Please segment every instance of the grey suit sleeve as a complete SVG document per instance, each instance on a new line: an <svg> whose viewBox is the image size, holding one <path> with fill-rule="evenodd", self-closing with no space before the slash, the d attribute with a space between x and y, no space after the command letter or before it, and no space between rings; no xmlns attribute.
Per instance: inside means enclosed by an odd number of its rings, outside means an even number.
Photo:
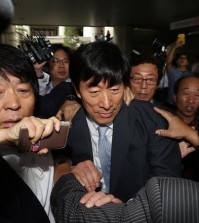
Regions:
<svg viewBox="0 0 199 223"><path fill-rule="evenodd" d="M145 187L140 190L136 196L125 204L116 204L110 203L101 207L87 208L79 203L79 201L86 191L76 179L73 174L67 174L69 175L62 176L54 186L51 197L51 206L57 223L74 222L80 223L83 222L101 223L99 222L119 223L123 222L128 223L143 223L147 222L158 223L199 223L199 183L192 181L179 178L161 177L153 177L147 182Z"/></svg>
<svg viewBox="0 0 199 223"><path fill-rule="evenodd" d="M190 180L178 178L160 178L159 181L160 188L162 200L162 214L163 222L166 223L174 222L177 223L198 223L199 221L199 183Z"/></svg>
<svg viewBox="0 0 199 223"><path fill-rule="evenodd" d="M153 223L199 223L199 183L189 180L180 178L164 177L152 177L147 183L145 187L145 191L150 209L151 218Z"/></svg>
<svg viewBox="0 0 199 223"><path fill-rule="evenodd" d="M103 222L116 223L123 222L128 223L133 222L135 223L146 222L146 213L149 213L147 202L145 199L144 192L140 193L144 195L141 196L139 195L134 199L130 201L126 204L115 204L111 203L100 207L87 208L83 205L81 205L79 201L86 192L84 188L81 185L76 179L73 174L67 174L69 175L62 176L56 184L53 189L51 197L51 204L53 213L55 217L57 223L72 222L79 222L77 223L86 222L98 223Z"/></svg>

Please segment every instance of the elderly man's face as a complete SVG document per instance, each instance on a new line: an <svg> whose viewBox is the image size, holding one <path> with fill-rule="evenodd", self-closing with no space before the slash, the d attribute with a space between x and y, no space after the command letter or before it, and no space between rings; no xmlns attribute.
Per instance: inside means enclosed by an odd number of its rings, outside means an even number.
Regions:
<svg viewBox="0 0 199 223"><path fill-rule="evenodd" d="M192 120L196 117L198 111L199 103L199 79L194 77L189 77L191 78L187 78L181 81L178 92L177 93L174 97L175 103L176 101L177 112L180 117L186 122L187 119L187 123L188 122Z"/></svg>
<svg viewBox="0 0 199 223"><path fill-rule="evenodd" d="M33 115L33 113L35 102L35 98L32 87L29 83L21 83L20 79L11 75L7 74L6 78L0 76L0 129L7 128L11 127L12 126L21 120L22 118Z"/></svg>
<svg viewBox="0 0 199 223"><path fill-rule="evenodd" d="M156 65L148 63L144 63L136 66L132 66L131 68L130 81L130 87L132 92L135 96L136 99L138 99L146 101L151 101L155 93L157 88L158 76L158 70Z"/></svg>

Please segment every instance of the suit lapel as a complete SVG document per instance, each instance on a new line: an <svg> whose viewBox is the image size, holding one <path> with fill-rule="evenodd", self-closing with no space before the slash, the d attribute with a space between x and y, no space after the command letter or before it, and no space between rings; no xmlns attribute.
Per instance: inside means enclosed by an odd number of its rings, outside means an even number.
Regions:
<svg viewBox="0 0 199 223"><path fill-rule="evenodd" d="M128 113L127 106L123 105L118 115L114 121L113 128L112 150L111 163L111 169L110 188L110 192L112 192L116 186L117 182L122 170L124 160L126 159L126 154L127 154L130 142L130 137L129 133L130 133Z"/></svg>
<svg viewBox="0 0 199 223"><path fill-rule="evenodd" d="M75 162L81 162L81 161L89 159L93 161L93 157L91 139L90 134L88 126L86 119L86 115L84 110L82 107L76 114L72 122L73 122L73 126L70 130L69 135L69 145L71 142L72 147L77 151L77 153L76 155L75 153L73 158ZM77 157L74 156L79 156Z"/></svg>

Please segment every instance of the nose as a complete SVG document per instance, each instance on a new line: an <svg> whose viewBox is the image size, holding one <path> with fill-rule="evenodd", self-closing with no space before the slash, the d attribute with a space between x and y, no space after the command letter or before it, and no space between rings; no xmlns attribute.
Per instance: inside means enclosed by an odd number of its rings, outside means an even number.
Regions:
<svg viewBox="0 0 199 223"><path fill-rule="evenodd" d="M112 105L113 105L111 97L108 93L101 93L101 97L99 105L100 107L105 109L108 110L109 110Z"/></svg>
<svg viewBox="0 0 199 223"><path fill-rule="evenodd" d="M147 88L147 80L145 79L144 78L141 84L140 83L141 88Z"/></svg>
<svg viewBox="0 0 199 223"><path fill-rule="evenodd" d="M7 110L18 110L20 107L20 101L18 96L15 91L11 90L10 88L5 95L6 101L5 99L4 108Z"/></svg>
<svg viewBox="0 0 199 223"><path fill-rule="evenodd" d="M190 94L187 101L192 104L195 103L196 100L195 95Z"/></svg>
<svg viewBox="0 0 199 223"><path fill-rule="evenodd" d="M59 66L62 67L64 67L64 61L62 60L59 61Z"/></svg>

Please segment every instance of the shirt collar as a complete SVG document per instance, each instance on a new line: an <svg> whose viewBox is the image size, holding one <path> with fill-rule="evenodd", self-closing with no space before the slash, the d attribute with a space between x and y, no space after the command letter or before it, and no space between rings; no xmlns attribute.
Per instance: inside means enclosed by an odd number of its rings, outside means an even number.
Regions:
<svg viewBox="0 0 199 223"><path fill-rule="evenodd" d="M94 119L89 116L86 116L87 121L91 124L89 125L91 125L97 130L100 125L100 124L94 121ZM112 129L113 129L113 123L106 123L108 124L104 124L107 126Z"/></svg>

